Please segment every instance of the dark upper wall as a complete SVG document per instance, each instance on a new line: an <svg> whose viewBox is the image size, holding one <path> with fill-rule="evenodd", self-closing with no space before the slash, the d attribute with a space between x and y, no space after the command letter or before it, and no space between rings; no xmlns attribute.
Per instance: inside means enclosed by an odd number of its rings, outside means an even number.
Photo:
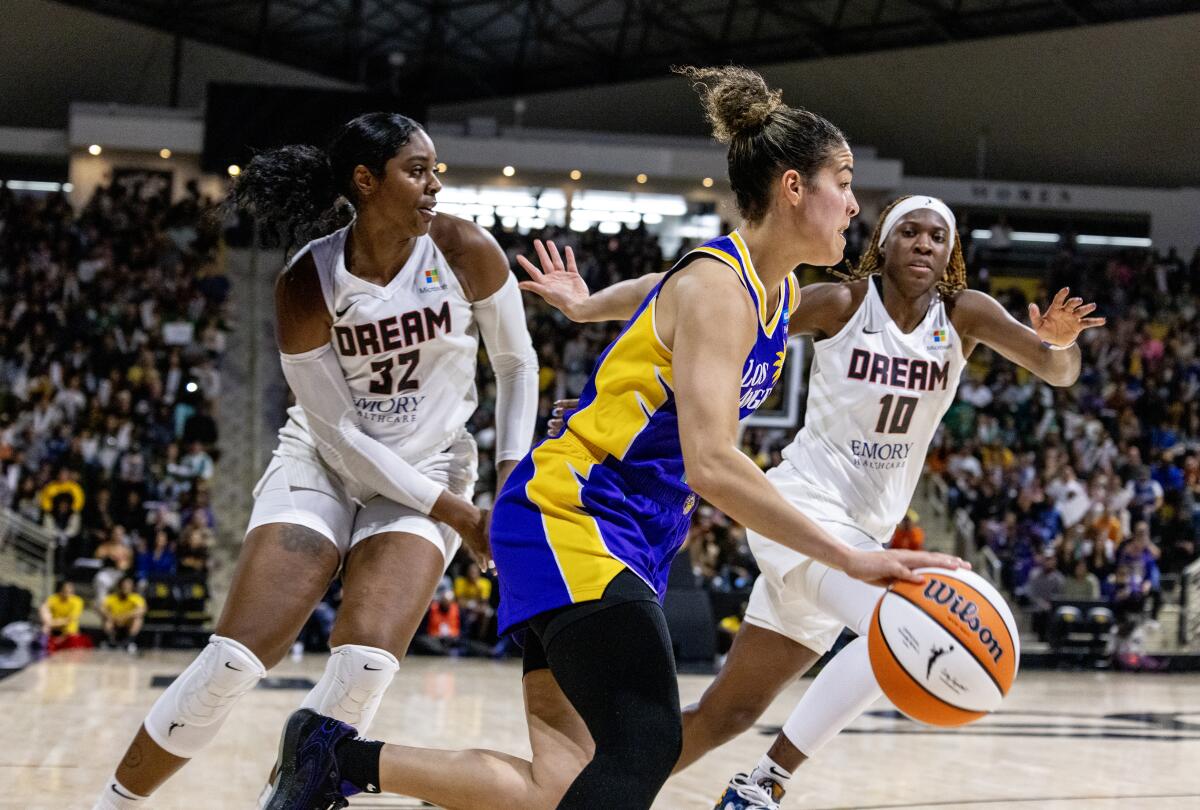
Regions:
<svg viewBox="0 0 1200 810"><path fill-rule="evenodd" d="M975 174L977 136L983 127L989 130L989 178L1160 186L1200 185L1200 13L1109 25L766 67L768 80L785 89L785 100L811 107L835 120L855 142L877 146L882 156L903 159L908 174L967 177ZM147 28L43 0L1 0L0 47L0 126L64 126L69 101L108 101L165 106L170 93L171 37ZM683 79L666 79L530 96L524 121L531 126L702 134L705 128L696 102ZM321 77L191 41L185 45L181 104L200 107L207 82L214 79L322 86L342 86ZM505 123L511 120L511 99L434 107L434 120L455 120L470 114L495 114Z"/></svg>
<svg viewBox="0 0 1200 810"><path fill-rule="evenodd" d="M0 26L0 126L61 127L67 124L68 104L73 101L108 102L162 106L169 104L174 38L150 28L42 0L0 0L3 11ZM188 41L184 46L180 101L182 107L201 107L208 81L219 80L325 87L347 87L343 83L209 45Z"/></svg>
<svg viewBox="0 0 1200 810"><path fill-rule="evenodd" d="M769 83L783 88L785 101L815 109L842 127L854 142L877 146L882 156L903 159L907 174L974 177L978 134L985 128L989 131L987 176L992 179L1167 186L1200 186L1200 13L1109 25L764 67ZM699 107L683 79L666 79L529 96L523 122L528 126L702 134L705 130ZM511 99L433 107L431 118L440 121L458 120L470 115L496 115L503 124L513 121Z"/></svg>

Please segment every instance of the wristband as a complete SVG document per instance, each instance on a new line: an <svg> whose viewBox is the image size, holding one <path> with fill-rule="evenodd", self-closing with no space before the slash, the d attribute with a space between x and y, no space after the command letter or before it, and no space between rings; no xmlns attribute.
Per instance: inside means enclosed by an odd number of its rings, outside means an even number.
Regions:
<svg viewBox="0 0 1200 810"><path fill-rule="evenodd" d="M1043 347L1053 351L1064 351L1068 350L1076 345L1076 341L1072 340L1069 344L1062 346L1056 345L1044 340L1041 341Z"/></svg>

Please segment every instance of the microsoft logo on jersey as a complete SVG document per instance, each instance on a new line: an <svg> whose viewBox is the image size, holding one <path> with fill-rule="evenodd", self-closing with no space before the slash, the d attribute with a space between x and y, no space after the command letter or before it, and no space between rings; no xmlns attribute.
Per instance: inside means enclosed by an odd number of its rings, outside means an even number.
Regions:
<svg viewBox="0 0 1200 810"><path fill-rule="evenodd" d="M928 348L934 348L943 349L948 347L949 343L948 329L934 329L931 335L931 342Z"/></svg>
<svg viewBox="0 0 1200 810"><path fill-rule="evenodd" d="M420 285L418 291L421 293L445 290L447 286L441 279L438 268L434 267L422 271L420 275Z"/></svg>

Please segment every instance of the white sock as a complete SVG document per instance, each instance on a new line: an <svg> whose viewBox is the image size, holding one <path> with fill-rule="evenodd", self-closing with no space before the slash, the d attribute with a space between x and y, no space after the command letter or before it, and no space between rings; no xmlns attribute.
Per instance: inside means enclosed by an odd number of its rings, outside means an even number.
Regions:
<svg viewBox="0 0 1200 810"><path fill-rule="evenodd" d="M92 810L129 810L142 807L142 803L149 797L141 796L126 788L118 782L114 774L104 789Z"/></svg>
<svg viewBox="0 0 1200 810"><path fill-rule="evenodd" d="M761 784L765 780L770 779L785 788L792 774L773 760L768 754L764 754L750 776L751 781Z"/></svg>

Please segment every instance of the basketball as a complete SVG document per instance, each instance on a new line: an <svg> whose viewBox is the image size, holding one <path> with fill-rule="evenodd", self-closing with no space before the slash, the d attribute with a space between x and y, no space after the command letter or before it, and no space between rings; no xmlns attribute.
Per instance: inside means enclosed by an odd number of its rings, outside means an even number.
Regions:
<svg viewBox="0 0 1200 810"><path fill-rule="evenodd" d="M1016 624L1009 608L995 588L978 575L966 570L920 569L925 576L924 584L896 583L883 594L874 611L868 637L869 654L874 674L887 698L909 718L934 726L957 726L972 722L997 708L1010 689L1019 667L1020 647Z"/></svg>

